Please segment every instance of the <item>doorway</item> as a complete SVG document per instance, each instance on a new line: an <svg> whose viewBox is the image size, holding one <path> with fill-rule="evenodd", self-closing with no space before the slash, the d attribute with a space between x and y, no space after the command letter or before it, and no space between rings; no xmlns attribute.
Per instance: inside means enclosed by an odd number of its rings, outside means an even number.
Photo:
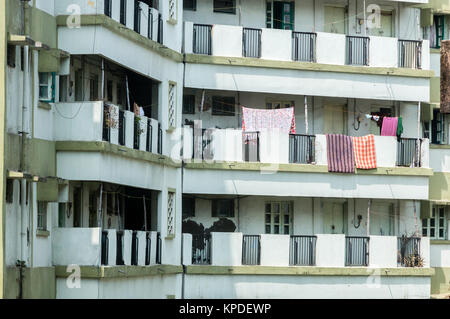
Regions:
<svg viewBox="0 0 450 319"><path fill-rule="evenodd" d="M323 230L325 234L346 234L346 209L347 205L343 202L325 202L323 205Z"/></svg>
<svg viewBox="0 0 450 319"><path fill-rule="evenodd" d="M324 117L323 129L325 133L330 134L346 134L346 105L336 104L325 104L324 107Z"/></svg>
<svg viewBox="0 0 450 319"><path fill-rule="evenodd" d="M324 32L331 33L345 34L346 26L345 28L346 22L346 11L345 7L335 6L330 6L326 5L324 8L324 20L325 24L324 27Z"/></svg>
<svg viewBox="0 0 450 319"><path fill-rule="evenodd" d="M370 212L370 234L372 235L393 236L394 234L395 217L394 214L394 205L391 203L376 202L372 202Z"/></svg>
<svg viewBox="0 0 450 319"><path fill-rule="evenodd" d="M369 35L374 36L392 37L394 36L393 11L381 11L381 16L380 27L378 28L368 28L369 34Z"/></svg>
<svg viewBox="0 0 450 319"><path fill-rule="evenodd" d="M280 29L287 30L294 30L294 14L295 16L294 7L294 2L286 1L268 1L267 4L266 14L267 20L266 24L268 28Z"/></svg>

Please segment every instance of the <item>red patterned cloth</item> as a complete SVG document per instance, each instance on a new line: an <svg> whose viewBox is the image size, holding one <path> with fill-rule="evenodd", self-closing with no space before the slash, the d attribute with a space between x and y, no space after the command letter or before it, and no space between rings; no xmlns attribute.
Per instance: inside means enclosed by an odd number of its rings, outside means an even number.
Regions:
<svg viewBox="0 0 450 319"><path fill-rule="evenodd" d="M375 147L374 136L373 134L361 137L353 137L353 146L355 158L356 167L359 169L372 169L377 168L376 160Z"/></svg>
<svg viewBox="0 0 450 319"><path fill-rule="evenodd" d="M242 107L242 127L243 131L251 132L255 132L260 131L264 129L278 129L282 132L293 134L296 132L295 120L294 107L279 109L268 110L264 109L257 109Z"/></svg>

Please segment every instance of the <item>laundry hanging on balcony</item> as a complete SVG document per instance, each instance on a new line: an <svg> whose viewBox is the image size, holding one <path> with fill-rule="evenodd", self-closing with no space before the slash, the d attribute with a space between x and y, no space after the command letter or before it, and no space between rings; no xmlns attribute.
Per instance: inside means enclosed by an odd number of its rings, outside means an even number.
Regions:
<svg viewBox="0 0 450 319"><path fill-rule="evenodd" d="M383 119L381 132L381 136L397 136L398 120L398 118L396 117L384 117Z"/></svg>
<svg viewBox="0 0 450 319"><path fill-rule="evenodd" d="M355 159L356 168L361 169L372 169L377 168L376 160L375 147L374 134L369 135L360 137L353 137L353 144Z"/></svg>
<svg viewBox="0 0 450 319"><path fill-rule="evenodd" d="M295 121L294 107L287 108L266 110L267 109L257 109L242 107L242 128L244 132L258 132L262 130L274 129L278 129L282 133L291 134L295 134L296 130Z"/></svg>
<svg viewBox="0 0 450 319"><path fill-rule="evenodd" d="M355 160L353 148L353 141L351 137L339 134L326 134L327 146L328 172L351 173L355 173Z"/></svg>

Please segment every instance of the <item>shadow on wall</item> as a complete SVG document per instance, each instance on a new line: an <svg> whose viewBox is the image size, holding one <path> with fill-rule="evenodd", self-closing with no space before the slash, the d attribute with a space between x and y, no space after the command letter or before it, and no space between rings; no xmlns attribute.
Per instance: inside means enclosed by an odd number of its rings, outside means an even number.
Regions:
<svg viewBox="0 0 450 319"><path fill-rule="evenodd" d="M211 232L234 232L236 229L236 225L232 220L225 218L221 218L217 221L210 227L205 229L202 223L198 224L198 223L192 220L183 220L182 227L182 233L188 233L194 235L203 235L209 236ZM194 239L193 244L194 246L197 245L203 246L203 240L199 241ZM203 247L194 247L192 248L203 249Z"/></svg>

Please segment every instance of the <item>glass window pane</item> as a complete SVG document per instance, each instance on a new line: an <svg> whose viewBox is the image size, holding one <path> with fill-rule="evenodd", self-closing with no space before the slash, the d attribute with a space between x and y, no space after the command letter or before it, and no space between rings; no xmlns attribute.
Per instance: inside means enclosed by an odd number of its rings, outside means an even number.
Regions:
<svg viewBox="0 0 450 319"><path fill-rule="evenodd" d="M280 218L279 213L278 215L274 215L274 223L279 223L280 222Z"/></svg>
<svg viewBox="0 0 450 319"><path fill-rule="evenodd" d="M434 219L430 219L430 226L433 227L435 226L435 220Z"/></svg>
<svg viewBox="0 0 450 319"><path fill-rule="evenodd" d="M288 213L289 211L289 204L287 203L282 203L282 213Z"/></svg>
<svg viewBox="0 0 450 319"><path fill-rule="evenodd" d="M435 237L435 230L434 229L430 229L430 237Z"/></svg>
<svg viewBox="0 0 450 319"><path fill-rule="evenodd" d="M266 214L265 217L265 221L266 223L270 223L271 221L271 215L270 214Z"/></svg>
<svg viewBox="0 0 450 319"><path fill-rule="evenodd" d="M284 234L289 234L289 226L284 226Z"/></svg>
<svg viewBox="0 0 450 319"><path fill-rule="evenodd" d="M266 213L270 213L271 211L271 204L269 203L268 202L265 206L265 211Z"/></svg>
<svg viewBox="0 0 450 319"><path fill-rule="evenodd" d="M428 229L424 228L423 229L422 235L426 237L427 235L427 230Z"/></svg>
<svg viewBox="0 0 450 319"><path fill-rule="evenodd" d="M280 206L277 202L276 204L273 204L273 212L277 214L280 212Z"/></svg>
<svg viewBox="0 0 450 319"><path fill-rule="evenodd" d="M280 226L276 225L274 227L274 234L279 234L279 227Z"/></svg>
<svg viewBox="0 0 450 319"><path fill-rule="evenodd" d="M445 230L441 229L439 231L439 238L443 238L444 236L444 231Z"/></svg>
<svg viewBox="0 0 450 319"><path fill-rule="evenodd" d="M265 228L265 232L268 234L270 234L270 225L266 225Z"/></svg>
<svg viewBox="0 0 450 319"><path fill-rule="evenodd" d="M289 224L290 220L290 215L289 214L285 214L284 217L284 221L283 219L284 224Z"/></svg>

